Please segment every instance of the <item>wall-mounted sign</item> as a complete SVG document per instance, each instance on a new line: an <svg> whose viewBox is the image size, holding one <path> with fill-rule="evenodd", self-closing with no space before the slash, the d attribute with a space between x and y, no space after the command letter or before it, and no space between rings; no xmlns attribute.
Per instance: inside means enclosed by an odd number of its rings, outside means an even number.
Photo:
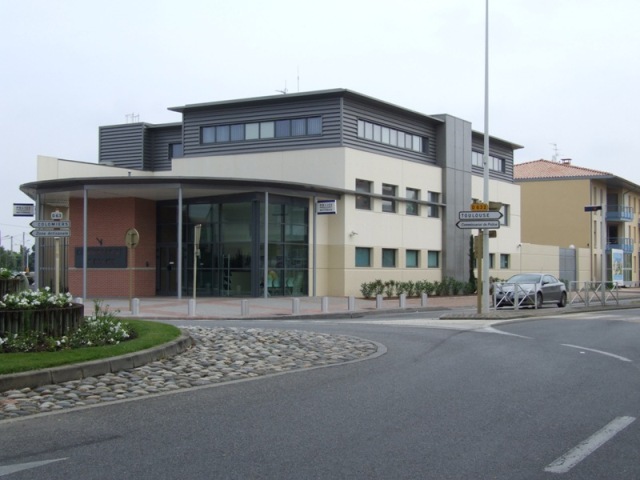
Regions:
<svg viewBox="0 0 640 480"><path fill-rule="evenodd" d="M13 216L18 216L33 217L35 214L35 205L28 203L13 203Z"/></svg>
<svg viewBox="0 0 640 480"><path fill-rule="evenodd" d="M318 215L337 214L337 200L318 200L316 203L316 211Z"/></svg>

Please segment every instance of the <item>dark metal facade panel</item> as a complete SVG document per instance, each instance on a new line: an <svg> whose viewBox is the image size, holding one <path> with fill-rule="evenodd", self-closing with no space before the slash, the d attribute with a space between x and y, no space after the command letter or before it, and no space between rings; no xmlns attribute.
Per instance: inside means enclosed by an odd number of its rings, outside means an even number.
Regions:
<svg viewBox="0 0 640 480"><path fill-rule="evenodd" d="M258 152L281 151L339 146L341 133L340 124L340 98L327 98L319 100L306 100L295 103L255 105L251 107L227 105L205 109L186 110L183 114L184 134L184 157L191 157L250 153ZM201 144L201 128L209 126L240 124L287 119L322 117L322 135L298 136L264 139Z"/></svg>
<svg viewBox="0 0 640 480"><path fill-rule="evenodd" d="M99 127L99 163L109 165L125 168L140 169L144 168L144 133L145 125L142 123L127 124Z"/></svg>
<svg viewBox="0 0 640 480"><path fill-rule="evenodd" d="M148 146L145 152L145 169L159 171L167 171L171 170L170 150L170 144L175 144L182 143L182 125L174 125L166 127L156 127L147 129Z"/></svg>
<svg viewBox="0 0 640 480"><path fill-rule="evenodd" d="M396 107L385 108L379 105L374 105L348 97L344 99L343 118L343 146L350 147L392 157L428 163L435 163L435 131L441 122L408 111L403 116ZM426 138L428 143L428 148L426 153L408 150L358 137L357 120L362 120Z"/></svg>

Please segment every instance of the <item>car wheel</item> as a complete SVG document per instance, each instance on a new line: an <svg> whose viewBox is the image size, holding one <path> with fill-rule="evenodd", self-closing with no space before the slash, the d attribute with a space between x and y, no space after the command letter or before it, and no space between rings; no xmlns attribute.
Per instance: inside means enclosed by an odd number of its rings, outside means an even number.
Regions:
<svg viewBox="0 0 640 480"><path fill-rule="evenodd" d="M567 296L566 292L562 292L560 301L558 302L557 306L561 308L565 307L567 302Z"/></svg>
<svg viewBox="0 0 640 480"><path fill-rule="evenodd" d="M543 297L541 292L537 292L536 297L536 303L535 308L541 308L543 304Z"/></svg>

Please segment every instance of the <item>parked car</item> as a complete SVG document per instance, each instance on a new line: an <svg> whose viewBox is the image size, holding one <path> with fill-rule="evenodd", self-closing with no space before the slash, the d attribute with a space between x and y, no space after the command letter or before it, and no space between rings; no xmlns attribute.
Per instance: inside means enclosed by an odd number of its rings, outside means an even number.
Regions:
<svg viewBox="0 0 640 480"><path fill-rule="evenodd" d="M541 273L521 273L510 277L506 282L494 284L496 308L513 306L517 292L518 306L532 306L539 309L544 303L555 303L559 307L565 307L567 302L567 296L566 285L551 274Z"/></svg>

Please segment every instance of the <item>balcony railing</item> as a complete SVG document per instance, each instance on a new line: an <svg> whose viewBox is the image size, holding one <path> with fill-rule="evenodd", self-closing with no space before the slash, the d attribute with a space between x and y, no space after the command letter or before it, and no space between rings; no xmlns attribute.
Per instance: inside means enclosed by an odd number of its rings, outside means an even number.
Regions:
<svg viewBox="0 0 640 480"><path fill-rule="evenodd" d="M611 237L608 239L606 251L609 252L613 249L617 249L622 250L626 253L633 253L634 249L634 243L632 238L615 237Z"/></svg>
<svg viewBox="0 0 640 480"><path fill-rule="evenodd" d="M629 222L633 220L634 216L634 211L632 207L625 206L611 205L607 205L606 217L606 221L617 222Z"/></svg>

